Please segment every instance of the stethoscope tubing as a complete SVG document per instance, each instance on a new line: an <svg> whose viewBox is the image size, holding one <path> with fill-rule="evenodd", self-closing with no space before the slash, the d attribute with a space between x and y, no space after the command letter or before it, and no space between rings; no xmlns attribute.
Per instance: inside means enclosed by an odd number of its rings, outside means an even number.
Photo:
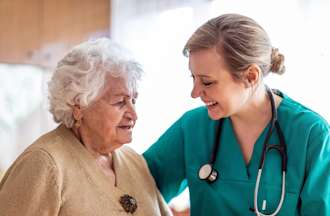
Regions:
<svg viewBox="0 0 330 216"><path fill-rule="evenodd" d="M286 176L286 172L284 170L282 173L282 182L281 197L278 205L276 209L273 213L269 214L264 214L260 212L259 213L258 204L258 196L260 181L262 174L262 169L259 169L258 172L255 189L254 194L254 209L257 216L276 216L279 212L282 207L284 201L285 195Z"/></svg>
<svg viewBox="0 0 330 216"><path fill-rule="evenodd" d="M255 188L254 195L254 209L257 216L273 216L277 215L281 208L283 204L285 196L286 175L287 165L287 158L286 145L283 134L281 130L280 126L277 120L277 112L273 95L272 91L266 85L267 92L269 96L271 104L272 114L271 120L271 124L265 140L261 158L258 171ZM271 150L272 148L278 151L281 157L282 167L281 166L282 174L282 183L281 196L280 200L276 209L273 213L269 214L264 214L259 212L258 205L258 196L260 181L262 174L267 152ZM280 140L280 145L272 145L268 144L270 137L275 126Z"/></svg>
<svg viewBox="0 0 330 216"><path fill-rule="evenodd" d="M286 175L287 167L287 154L286 145L283 133L277 120L277 111L275 106L275 102L272 91L268 86L265 86L268 95L271 103L271 109L272 115L271 117L269 130L267 132L263 147L261 158L259 164L258 173L254 193L254 209L255 213L259 216L275 216L280 210L283 204L285 196ZM282 183L281 196L280 200L276 209L273 213L269 214L264 214L259 212L258 205L258 196L260 181L262 175L264 164L266 157L268 151L273 150L271 149L277 150L281 156L282 168L281 166L282 174ZM217 127L215 143L209 163L205 164L200 167L198 175L200 179L212 183L216 181L218 177L218 171L213 167L216 161L216 156L219 150L220 143L220 139L223 123L223 119L220 119L218 127ZM268 144L274 128L276 128L280 143L279 145L274 145Z"/></svg>

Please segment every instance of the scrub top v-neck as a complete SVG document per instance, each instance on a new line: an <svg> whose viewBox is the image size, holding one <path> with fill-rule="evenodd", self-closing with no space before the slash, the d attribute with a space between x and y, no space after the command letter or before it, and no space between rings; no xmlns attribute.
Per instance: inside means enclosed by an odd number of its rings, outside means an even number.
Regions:
<svg viewBox="0 0 330 216"><path fill-rule="evenodd" d="M228 215L256 215L253 211L254 206L253 201L255 184L257 176L259 162L262 152L263 144L269 125L265 128L256 141L250 161L246 164L243 157L242 152L236 138L230 118L224 119L219 149L214 167L218 172L218 179L212 184L198 178L199 167L209 162L214 145L218 121L214 121L209 118L205 107L200 107L186 113L177 121L160 137L158 141L145 152L144 156L161 192L168 201L179 193L187 186L189 187L191 207L191 216L205 215L209 216ZM279 123L283 132L287 144L288 162L285 199L279 215L306 215L310 214L323 215L330 214L330 133L329 124L317 114L286 96L282 93L283 99L277 110ZM281 193L281 157L276 151L270 151L267 155L259 189L258 204L260 212L268 214L274 212L278 204ZM277 133L273 132L269 144L279 144Z"/></svg>

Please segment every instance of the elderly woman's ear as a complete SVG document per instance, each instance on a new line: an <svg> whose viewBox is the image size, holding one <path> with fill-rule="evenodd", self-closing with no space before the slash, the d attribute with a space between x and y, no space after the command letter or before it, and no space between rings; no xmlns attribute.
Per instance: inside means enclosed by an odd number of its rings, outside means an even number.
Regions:
<svg viewBox="0 0 330 216"><path fill-rule="evenodd" d="M82 111L80 105L74 105L72 108L72 113L73 117L75 120L74 126L77 128L79 128L81 126L81 122L83 115L82 116Z"/></svg>

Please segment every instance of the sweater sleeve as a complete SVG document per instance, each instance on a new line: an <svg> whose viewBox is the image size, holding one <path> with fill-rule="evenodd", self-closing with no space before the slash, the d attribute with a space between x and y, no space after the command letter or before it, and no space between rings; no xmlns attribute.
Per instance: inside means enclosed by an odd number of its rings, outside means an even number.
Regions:
<svg viewBox="0 0 330 216"><path fill-rule="evenodd" d="M323 216L330 215L330 134L329 125L316 125L311 131L307 157L306 177L304 185L301 194L301 215L307 216L311 216L318 215Z"/></svg>
<svg viewBox="0 0 330 216"><path fill-rule="evenodd" d="M171 216L173 215L168 205L165 201L163 197L160 193L158 189L156 189L158 203L159 205L161 216Z"/></svg>
<svg viewBox="0 0 330 216"><path fill-rule="evenodd" d="M0 184L0 209L1 215L8 216L15 216L19 215L30 216L57 216L60 210L61 200L58 177L58 171L53 160L49 154L42 150L36 150L32 151L28 151L24 153L17 159L4 176Z"/></svg>

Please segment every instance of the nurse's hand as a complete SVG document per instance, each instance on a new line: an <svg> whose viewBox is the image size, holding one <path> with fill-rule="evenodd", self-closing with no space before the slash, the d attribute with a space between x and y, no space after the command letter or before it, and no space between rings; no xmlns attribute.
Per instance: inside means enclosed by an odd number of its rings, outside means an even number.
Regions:
<svg viewBox="0 0 330 216"><path fill-rule="evenodd" d="M172 206L171 208L173 215L174 216L189 216L190 214L190 210L191 209L187 208L183 210L175 210Z"/></svg>

